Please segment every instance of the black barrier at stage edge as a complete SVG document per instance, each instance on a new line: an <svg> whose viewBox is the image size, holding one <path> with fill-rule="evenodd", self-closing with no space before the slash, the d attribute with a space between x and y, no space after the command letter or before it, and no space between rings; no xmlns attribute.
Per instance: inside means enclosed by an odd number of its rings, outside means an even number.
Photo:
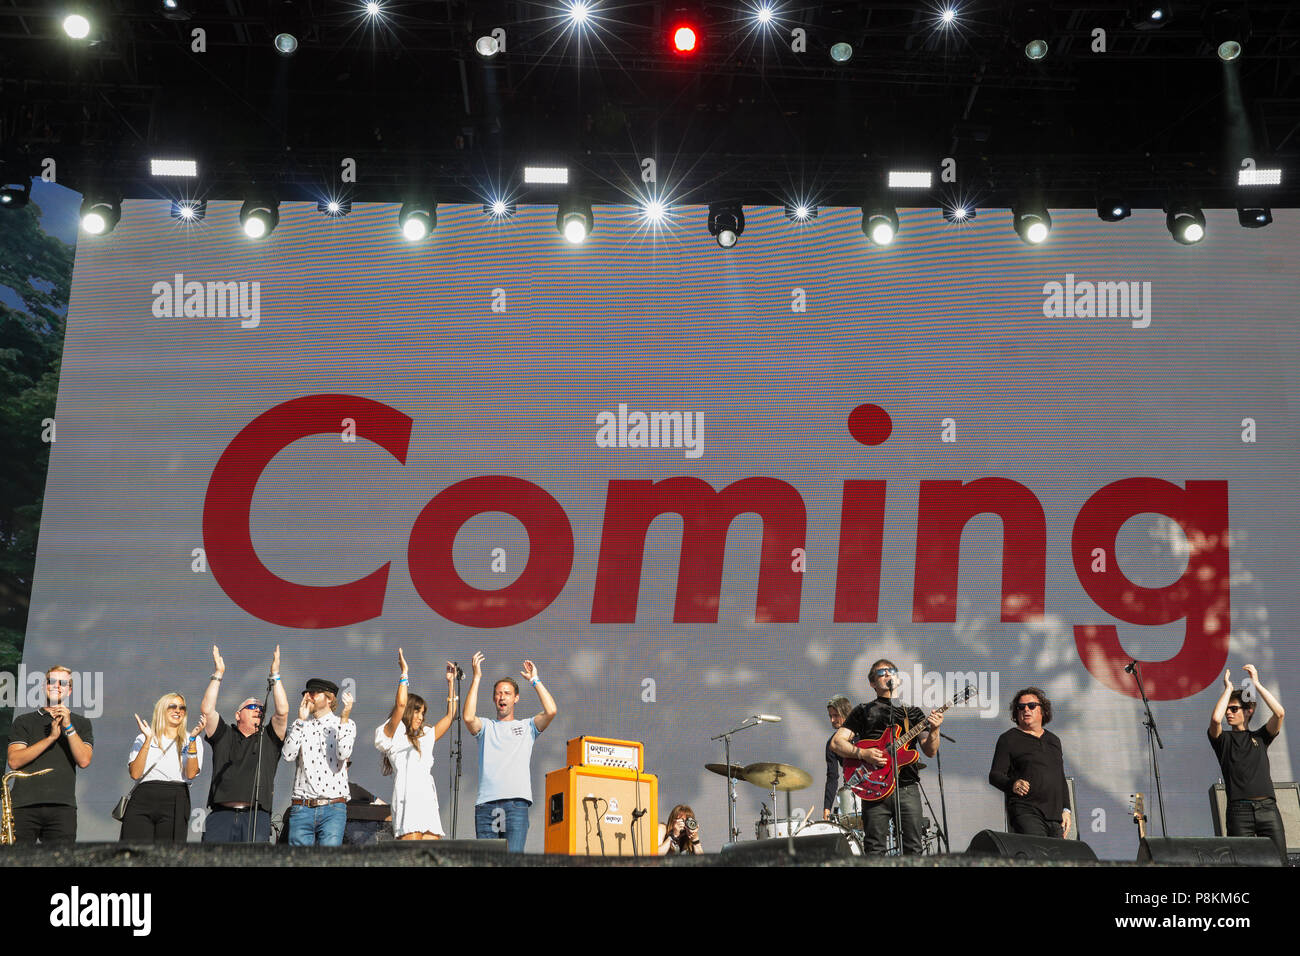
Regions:
<svg viewBox="0 0 1300 956"><path fill-rule="evenodd" d="M1015 834L991 830L982 830L973 837L966 851L967 855L996 857L1041 861L1082 861L1097 862L1097 858L1092 848L1080 840L1071 840Z"/></svg>
<svg viewBox="0 0 1300 956"><path fill-rule="evenodd" d="M1202 838L1143 838L1139 847L1137 862L1180 865L1209 865L1224 866L1279 867L1283 865L1276 847L1270 839L1259 837L1206 837Z"/></svg>

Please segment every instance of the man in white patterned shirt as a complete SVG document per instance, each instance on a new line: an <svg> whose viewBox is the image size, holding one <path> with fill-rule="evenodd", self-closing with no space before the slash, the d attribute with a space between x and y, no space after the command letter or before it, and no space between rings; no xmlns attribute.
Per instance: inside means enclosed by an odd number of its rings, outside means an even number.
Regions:
<svg viewBox="0 0 1300 956"><path fill-rule="evenodd" d="M348 718L354 702L352 695L345 693L342 697L343 707L341 717L333 713L338 687L331 681L315 678L308 681L300 703L298 718L289 729L284 742L282 758L296 763L288 828L290 845L341 846L346 822L346 805L349 795L347 768L356 738L356 725Z"/></svg>

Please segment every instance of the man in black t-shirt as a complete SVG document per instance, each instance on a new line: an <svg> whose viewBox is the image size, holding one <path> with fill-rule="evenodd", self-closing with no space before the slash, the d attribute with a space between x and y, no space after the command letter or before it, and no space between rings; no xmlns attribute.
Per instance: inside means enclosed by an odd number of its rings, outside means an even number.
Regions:
<svg viewBox="0 0 1300 956"><path fill-rule="evenodd" d="M46 705L32 713L21 715L12 722L6 760L12 769L29 773L50 770L39 776L13 779L12 798L16 843L75 842L77 827L77 807L75 787L75 770L90 765L93 751L92 723L83 716L72 714L64 702L71 699L72 672L64 666L55 666L46 671Z"/></svg>
<svg viewBox="0 0 1300 956"><path fill-rule="evenodd" d="M1267 750L1280 731L1285 714L1284 709L1272 694L1260 684L1256 667L1248 664L1244 668L1258 695L1270 709L1272 715L1262 729L1252 731L1247 728L1255 710L1255 703L1242 701L1242 692L1234 689L1229 670L1225 670L1223 691L1216 703L1208 730L1210 743L1219 761L1227 797L1226 818L1228 836L1257 836L1272 839L1285 866L1287 861L1285 836L1282 819L1276 805ZM1226 733L1221 727L1226 717L1229 729Z"/></svg>
<svg viewBox="0 0 1300 956"><path fill-rule="evenodd" d="M896 726L900 735L907 729L923 723L929 727L911 746L917 746L926 756L933 757L938 753L943 714L936 710L927 715L918 708L897 706L893 698L897 688L897 668L886 658L872 664L869 676L877 697L874 701L855 707L831 741L831 750L841 758L861 760L875 767L882 767L890 763L887 754L878 748L857 748L854 741L864 739L879 739L888 727ZM922 807L919 789L919 771L914 762L898 770L898 799L900 810L903 853L919 854L923 849ZM895 798L892 794L886 798L863 804L864 848L869 853L885 854L887 848L890 822L894 814Z"/></svg>
<svg viewBox="0 0 1300 956"><path fill-rule="evenodd" d="M824 793L823 820L829 820L836 809L835 805L839 789L844 786L841 760L832 750L831 745L834 734L828 739L825 750L826 774ZM837 695L827 700L827 714L834 732L838 732L845 722L852 709L848 698L843 695Z"/></svg>
<svg viewBox="0 0 1300 956"><path fill-rule="evenodd" d="M207 721L205 734L213 751L212 766L213 772L208 801L209 810L202 842L217 843L248 843L251 823L255 830L255 842L269 842L274 780L281 758L290 706L280 678L280 648L276 646L269 676L275 709L270 722L263 727L262 703L256 698L248 698L240 704L232 726L222 720L216 712L218 692L226 669L218 647L213 645L214 670L201 703L201 710ZM258 773L259 738L262 770ZM256 785L257 799L252 794Z"/></svg>
<svg viewBox="0 0 1300 956"><path fill-rule="evenodd" d="M1042 690L1028 686L1012 697L1011 716L1017 727L1007 731L998 739L989 776L990 783L1006 795L1006 810L1010 833L1064 838L1070 834L1071 822L1061 740L1044 726L1052 720L1051 703Z"/></svg>

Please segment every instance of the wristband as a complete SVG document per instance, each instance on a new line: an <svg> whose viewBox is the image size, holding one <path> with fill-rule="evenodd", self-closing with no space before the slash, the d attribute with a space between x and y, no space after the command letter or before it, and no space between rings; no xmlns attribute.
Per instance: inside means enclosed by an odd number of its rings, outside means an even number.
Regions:
<svg viewBox="0 0 1300 956"><path fill-rule="evenodd" d="M65 736L71 736L76 734L76 728L70 725L65 731Z"/></svg>
<svg viewBox="0 0 1300 956"><path fill-rule="evenodd" d="M540 682L540 676L536 676L530 681L530 685L534 687Z"/></svg>
<svg viewBox="0 0 1300 956"><path fill-rule="evenodd" d="M270 675L270 679L277 682L281 680L281 676L278 672Z"/></svg>
<svg viewBox="0 0 1300 956"><path fill-rule="evenodd" d="M409 683L409 677L403 675L399 680L399 684L405 683Z"/></svg>
<svg viewBox="0 0 1300 956"><path fill-rule="evenodd" d="M223 675L217 674L213 674L210 676L210 680L219 682L223 680Z"/></svg>

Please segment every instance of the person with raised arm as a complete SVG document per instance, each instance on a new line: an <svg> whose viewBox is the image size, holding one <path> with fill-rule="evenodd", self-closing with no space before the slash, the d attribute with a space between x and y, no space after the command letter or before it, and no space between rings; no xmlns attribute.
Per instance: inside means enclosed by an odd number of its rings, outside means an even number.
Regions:
<svg viewBox="0 0 1300 956"><path fill-rule="evenodd" d="M1248 664L1243 668L1254 686L1256 696L1268 706L1271 713L1269 720L1258 730L1250 730L1249 725L1256 708L1255 700L1245 701L1241 690L1233 687L1230 670L1225 670L1222 691L1215 705L1208 730L1210 744L1218 759L1226 792L1226 820L1228 836L1256 836L1272 839L1284 866L1288 863L1283 821L1277 807L1267 750L1280 732L1286 712L1276 697L1261 684L1255 666ZM1226 717L1227 731L1222 727Z"/></svg>
<svg viewBox="0 0 1300 956"><path fill-rule="evenodd" d="M263 722L262 699L255 697L243 699L230 725L217 714L217 700L226 667L218 647L213 645L213 671L201 703L201 712L206 721L206 738L212 750L212 777L208 798L209 809L202 842L213 843L248 843L250 827L254 830L256 843L270 841L274 778L280 762L289 714L289 705L280 676L280 647L276 646L270 668L274 712L270 722ZM253 795L256 780L257 796Z"/></svg>
<svg viewBox="0 0 1300 956"><path fill-rule="evenodd" d="M191 805L188 782L200 773L202 765L202 747L200 739L207 721L201 716L196 727L186 735L187 703L182 695L174 693L162 696L155 704L151 722L147 723L136 713L135 718L140 732L135 739L128 760L129 777L138 782L132 791L121 821L120 839L124 842L186 842Z"/></svg>
<svg viewBox="0 0 1300 956"><path fill-rule="evenodd" d="M286 735L282 756L284 760L295 762L295 774L288 825L290 845L341 846L346 824L346 805L349 798L348 769L356 737L356 724L349 719L355 698L349 693L342 694L343 711L338 717L333 713L339 685L325 679L313 678L307 682L300 701L298 716Z"/></svg>
<svg viewBox="0 0 1300 956"><path fill-rule="evenodd" d="M479 718L476 713L476 700L485 656L476 651L472 661L472 678L462 715L466 727L479 742L480 779L475 808L475 832L478 839L506 839L508 852L523 852L529 825L528 812L532 802L531 759L534 741L553 721L558 712L555 702L543 684L533 662L525 659L521 675L536 689L543 710L528 720L515 719L515 709L520 689L513 678L504 678L494 683L493 700L496 707L496 719Z"/></svg>
<svg viewBox="0 0 1300 956"><path fill-rule="evenodd" d="M446 711L432 727L425 724L427 705L420 696L409 693L408 666L400 647L398 653L400 675L393 708L388 721L375 730L374 745L383 755L385 775L394 774L394 784L391 808L393 831L397 839L439 839L444 835L433 773L435 742L444 735L456 718L457 704L455 685L456 666L448 661L446 668L447 693Z"/></svg>

